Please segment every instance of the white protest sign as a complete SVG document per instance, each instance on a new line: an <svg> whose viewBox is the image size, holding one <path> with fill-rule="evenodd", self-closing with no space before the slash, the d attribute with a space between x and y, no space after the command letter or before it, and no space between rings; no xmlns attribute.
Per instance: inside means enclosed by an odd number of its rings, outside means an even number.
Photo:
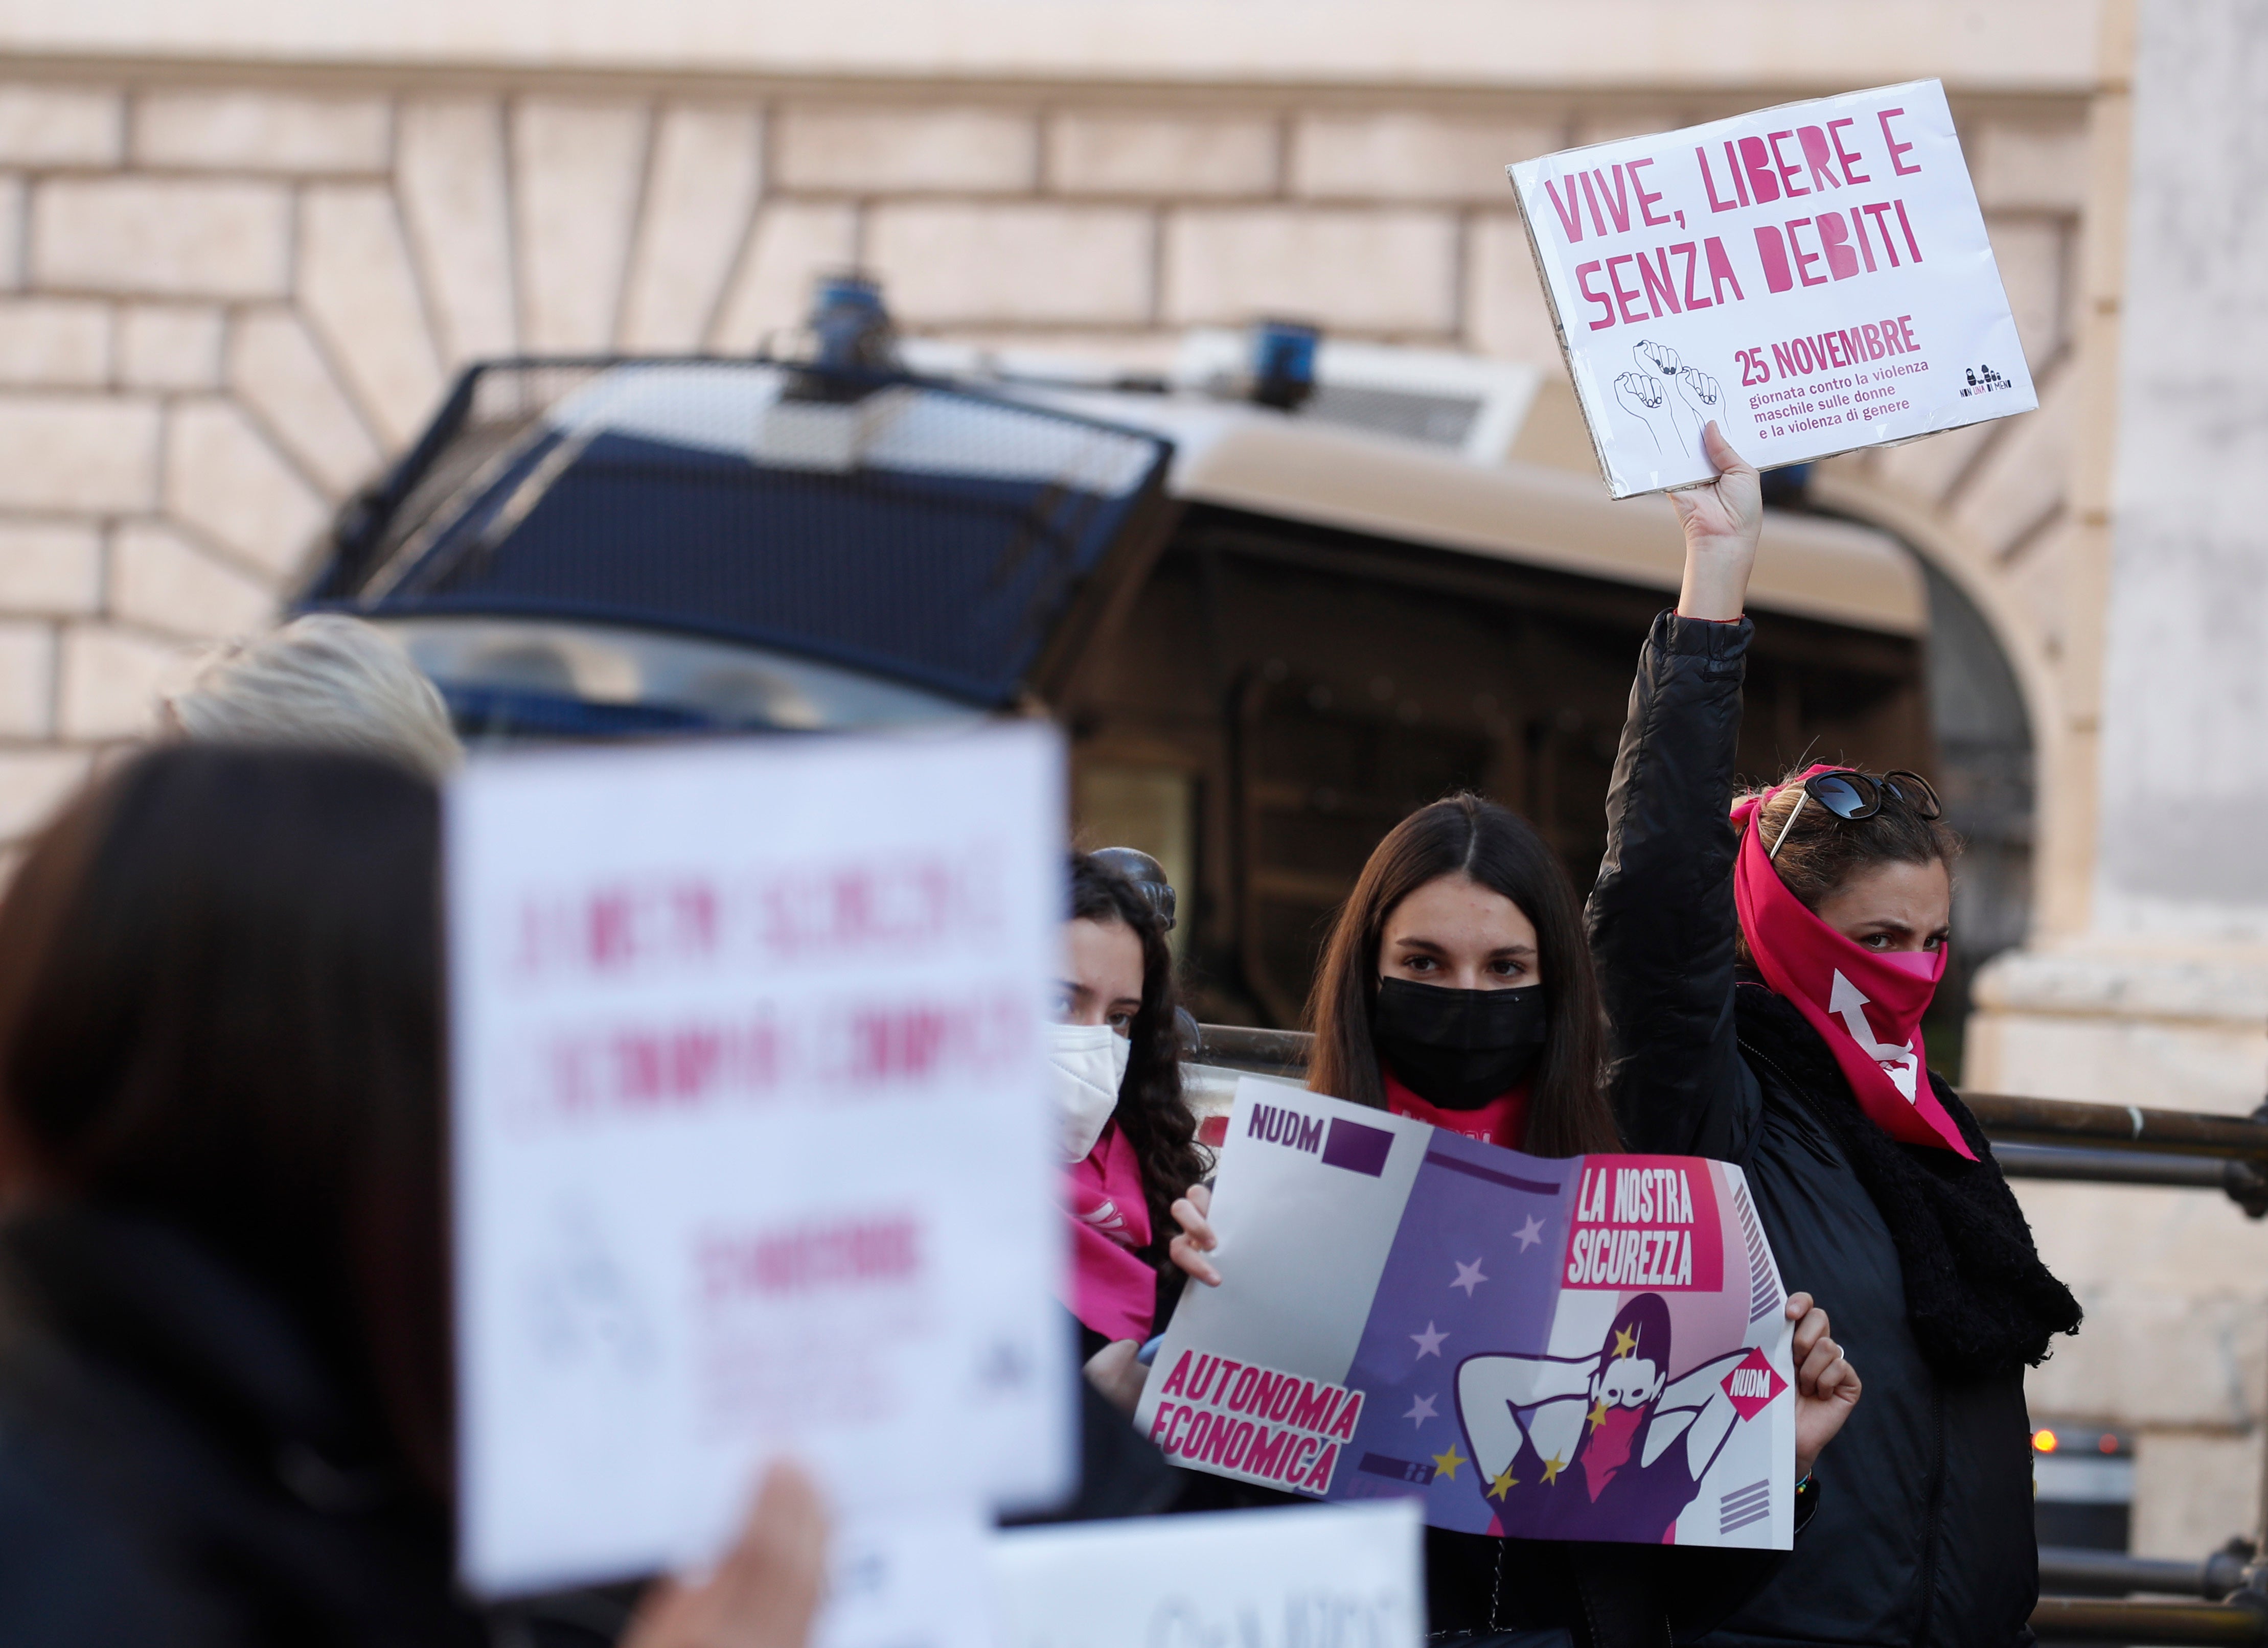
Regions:
<svg viewBox="0 0 2268 1648"><path fill-rule="evenodd" d="M1061 754L1051 729L1023 724L942 736L779 739L508 755L474 763L446 795L462 1571L486 1594L647 1571L712 1556L739 1522L763 1460L787 1453L812 1469L846 1514L1049 1498L1069 1490L1074 1445L1072 1344L1054 1293L1066 1262L1040 1041L1061 922Z"/></svg>
<svg viewBox="0 0 2268 1648"><path fill-rule="evenodd" d="M1082 1524L1004 1533L993 1541L991 1563L999 1648L1419 1648L1425 1631L1421 1519L1407 1503L1250 1511Z"/></svg>
<svg viewBox="0 0 2268 1648"><path fill-rule="evenodd" d="M997 1648L987 1563L994 1534L990 1515L964 1505L925 1510L896 1508L838 1521L830 1530L825 1594L811 1631L810 1648Z"/></svg>
<svg viewBox="0 0 2268 1648"><path fill-rule="evenodd" d="M1942 89L1931 79L1798 103L1659 135L1595 144L1507 167L1602 470L1616 497L1705 482L1715 475L1700 446L1703 424L1714 418L1742 455L1761 467L1791 464L2033 409L2037 402Z"/></svg>

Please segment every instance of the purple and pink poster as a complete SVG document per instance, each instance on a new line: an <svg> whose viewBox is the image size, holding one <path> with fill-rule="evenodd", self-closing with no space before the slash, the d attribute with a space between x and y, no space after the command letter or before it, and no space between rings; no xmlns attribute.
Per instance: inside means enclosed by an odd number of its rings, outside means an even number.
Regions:
<svg viewBox="0 0 2268 1648"><path fill-rule="evenodd" d="M1699 1158L1606 1155L1535 1159L1276 1083L1248 1078L1239 1086L1211 1209L1222 1286L1188 1288L1155 1357L1136 1421L1174 1463L1321 1499L1416 1498L1432 1527L1521 1537L1787 1549L1793 1536L1793 1410L1784 1290L1740 1171Z"/></svg>

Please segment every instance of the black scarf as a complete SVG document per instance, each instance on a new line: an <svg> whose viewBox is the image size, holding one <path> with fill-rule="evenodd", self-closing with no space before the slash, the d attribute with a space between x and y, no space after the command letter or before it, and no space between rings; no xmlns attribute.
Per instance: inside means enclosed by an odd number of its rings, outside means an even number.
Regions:
<svg viewBox="0 0 2268 1648"><path fill-rule="evenodd" d="M2046 1360L2053 1335L2078 1331L2082 1312L2072 1294L2041 1262L2023 1214L1972 1115L1951 1088L1933 1072L1932 1087L1977 1159L1966 1161L1950 1151L1904 1144L1892 1139L1865 1115L1825 1043L1794 1006L1760 983L1742 982L1735 994L1742 1052L1764 1078L1777 1076L1797 1089L1794 1096L1830 1129L1889 1228L1902 1264L1908 1321L1925 1358L1943 1377L1965 1379L2012 1373Z"/></svg>

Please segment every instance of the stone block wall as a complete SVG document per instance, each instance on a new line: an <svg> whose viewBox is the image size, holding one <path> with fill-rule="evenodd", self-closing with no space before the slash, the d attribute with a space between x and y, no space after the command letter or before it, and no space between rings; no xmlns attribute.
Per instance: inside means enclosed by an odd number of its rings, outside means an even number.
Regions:
<svg viewBox="0 0 2268 1648"><path fill-rule="evenodd" d="M1189 92L1142 99L1033 85L923 99L777 85L608 93L532 81L477 94L417 83L284 85L211 73L201 80L0 81L0 841L19 835L78 775L94 747L138 731L151 694L186 647L260 624L338 504L411 439L466 360L515 351L748 349L798 320L814 271L858 262L878 271L909 327L978 338L1028 339L1145 364L1166 357L1182 327L1288 313L1345 334L1548 361L1557 352L1501 166L1571 142L1668 125L1705 111L1631 102ZM2042 651L2056 645L2059 427L2050 418L1927 444L1859 467L1865 482L1956 522ZM1977 120L1978 179L2035 364L2050 379L2069 348L2080 109Z"/></svg>

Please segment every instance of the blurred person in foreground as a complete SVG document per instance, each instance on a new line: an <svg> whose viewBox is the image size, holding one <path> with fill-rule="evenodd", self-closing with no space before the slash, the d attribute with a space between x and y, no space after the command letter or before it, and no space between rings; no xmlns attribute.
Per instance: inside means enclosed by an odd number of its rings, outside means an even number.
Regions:
<svg viewBox="0 0 2268 1648"><path fill-rule="evenodd" d="M222 644L202 660L188 687L164 700L159 717L166 735L195 743L331 749L393 761L437 783L460 766L464 756L440 694L394 640L375 626L338 614L306 615L261 636Z"/></svg>
<svg viewBox="0 0 2268 1648"><path fill-rule="evenodd" d="M431 1648L487 1641L490 1624L453 1587L436 792L398 765L346 754L173 746L140 754L83 792L43 831L0 903L0 1640L48 1644ZM784 1466L770 1474L739 1540L706 1581L650 1592L624 1638L634 1648L802 1648L818 1596L825 1532L814 1488Z"/></svg>

